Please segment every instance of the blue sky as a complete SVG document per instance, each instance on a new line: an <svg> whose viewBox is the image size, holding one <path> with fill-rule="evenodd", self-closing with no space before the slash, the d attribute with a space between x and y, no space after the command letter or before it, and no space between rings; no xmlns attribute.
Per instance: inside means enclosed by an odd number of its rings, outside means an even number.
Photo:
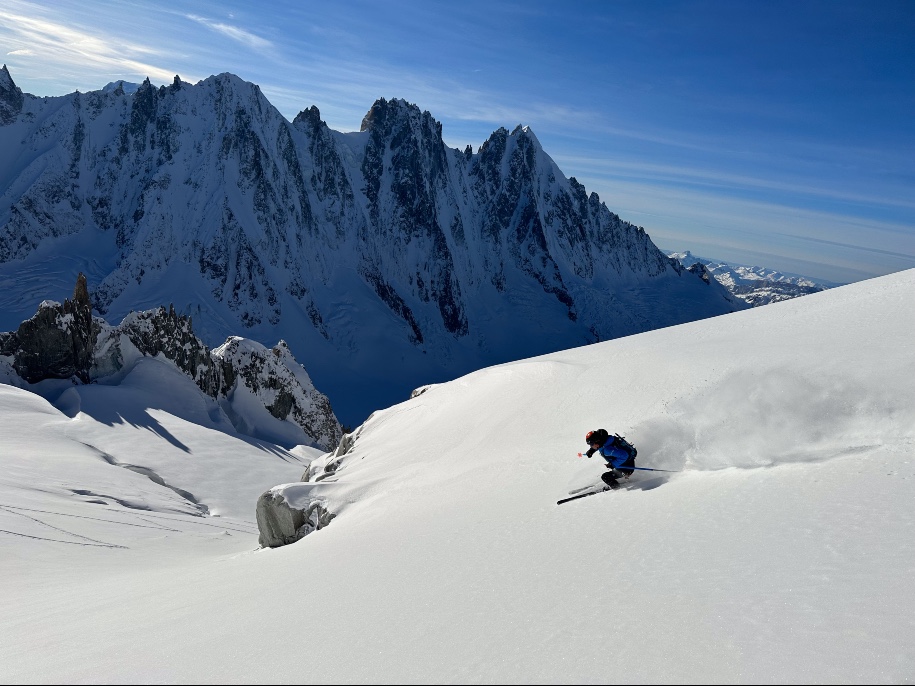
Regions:
<svg viewBox="0 0 915 686"><path fill-rule="evenodd" d="M354 131L375 99L400 97L415 103L441 121L446 142L453 147L478 146L499 126L529 125L567 176L575 176L620 216L645 227L659 247L846 283L915 266L915 2L776 2L462 2L209 2L178 0L165 3L84 0L35 3L7 0L0 16L0 54L23 91L46 96L97 89L114 80L170 82L176 73L191 83L216 73L231 72L258 85L287 118L314 104L332 129Z"/></svg>

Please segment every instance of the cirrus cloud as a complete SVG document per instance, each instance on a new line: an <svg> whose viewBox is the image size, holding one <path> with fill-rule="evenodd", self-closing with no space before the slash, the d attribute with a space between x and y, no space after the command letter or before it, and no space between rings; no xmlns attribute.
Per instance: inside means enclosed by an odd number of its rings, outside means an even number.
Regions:
<svg viewBox="0 0 915 686"><path fill-rule="evenodd" d="M8 11L0 15L0 39L19 46L6 54L40 58L45 66L56 68L95 68L119 74L146 76L159 80L170 80L174 73L149 62L149 58L160 56L158 51L145 45L91 32L85 29L57 22L44 16L37 7L26 3L13 3L18 12Z"/></svg>
<svg viewBox="0 0 915 686"><path fill-rule="evenodd" d="M186 13L185 17L246 46L256 50L263 50L273 48L273 44L269 41L255 34L235 26L196 15Z"/></svg>

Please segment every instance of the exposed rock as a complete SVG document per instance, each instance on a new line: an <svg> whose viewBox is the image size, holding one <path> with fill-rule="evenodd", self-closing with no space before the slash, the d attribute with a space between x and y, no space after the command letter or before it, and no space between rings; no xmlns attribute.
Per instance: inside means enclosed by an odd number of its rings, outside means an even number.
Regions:
<svg viewBox="0 0 915 686"><path fill-rule="evenodd" d="M12 123L16 120L22 109L24 97L22 91L15 84L5 64L0 69L0 126L8 125Z"/></svg>
<svg viewBox="0 0 915 686"><path fill-rule="evenodd" d="M117 327L103 326L98 339L93 367L93 377L98 378L120 371L124 365L125 355L122 349L125 339L140 354L152 357L162 354L192 379L203 392L215 399L235 382L231 368L225 368L219 360L214 360L207 346L193 333L191 319L177 313L172 306L130 313Z"/></svg>
<svg viewBox="0 0 915 686"><path fill-rule="evenodd" d="M687 268L689 272L697 275L707 284L711 284L712 278L707 268L700 262L697 262Z"/></svg>
<svg viewBox="0 0 915 686"><path fill-rule="evenodd" d="M344 434L334 450L312 461L301 478L301 482L318 482L334 475L342 466L346 455L354 448L355 444L365 425L358 426L354 432ZM371 415L366 421L368 422L372 417Z"/></svg>
<svg viewBox="0 0 915 686"><path fill-rule="evenodd" d="M433 388L439 384L428 384L417 388L412 391L410 395L411 399L415 398L423 394L427 391Z"/></svg>
<svg viewBox="0 0 915 686"><path fill-rule="evenodd" d="M333 514L325 510L322 501L312 501L303 509L293 508L286 501L282 494L267 490L258 500L256 507L256 518L260 534L259 539L260 546L274 548L296 542L308 534L327 526L333 518Z"/></svg>
<svg viewBox="0 0 915 686"><path fill-rule="evenodd" d="M761 279L751 283L734 283L729 289L734 295L754 307L781 301L815 293L823 291L824 287L817 285L806 285Z"/></svg>
<svg viewBox="0 0 915 686"><path fill-rule="evenodd" d="M130 314L117 326L111 326L102 319L93 317L86 277L80 273L72 298L61 304L51 301L43 302L35 316L21 324L16 332L0 333L0 355L12 358L13 370L29 384L48 379L73 379L85 383L123 372L138 356L164 357L193 380L203 393L214 399L231 403L232 396L245 392L254 397L275 419L290 422L296 429L293 437L325 449L335 448L342 435L342 429L326 396L317 391L307 373L282 340L271 351L255 341L234 337L212 352L193 332L191 319L179 314L170 306ZM236 429L248 434L245 422L236 422Z"/></svg>
<svg viewBox="0 0 915 686"><path fill-rule="evenodd" d="M84 384L89 382L93 351L99 328L94 325L88 293L86 277L80 272L72 299L66 299L62 305L53 301L44 301L32 318L22 323L14 334L7 334L2 346L14 357L13 367L22 378L31 383L49 378L64 379L75 377Z"/></svg>
<svg viewBox="0 0 915 686"><path fill-rule="evenodd" d="M242 388L255 397L275 419L290 421L304 429L319 446L329 449L337 445L342 435L342 429L333 412L328 398L317 391L304 368L296 362L285 341L281 341L271 350L252 340L231 336L224 344L210 353L211 359L218 364L221 381L219 396L230 398Z"/></svg>
<svg viewBox="0 0 915 686"><path fill-rule="evenodd" d="M18 347L18 337L16 332L0 332L0 356L13 357Z"/></svg>

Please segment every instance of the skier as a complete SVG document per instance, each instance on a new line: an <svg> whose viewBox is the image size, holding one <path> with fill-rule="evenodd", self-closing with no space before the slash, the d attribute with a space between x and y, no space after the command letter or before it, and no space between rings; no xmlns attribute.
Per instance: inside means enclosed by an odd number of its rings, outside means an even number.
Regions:
<svg viewBox="0 0 915 686"><path fill-rule="evenodd" d="M620 486L618 478L628 478L633 472L637 450L624 439L617 435L611 437L605 428L587 432L586 439L590 449L585 453L589 459L595 452L599 452L602 457L607 460L608 471L601 475L602 481L611 489L617 490Z"/></svg>

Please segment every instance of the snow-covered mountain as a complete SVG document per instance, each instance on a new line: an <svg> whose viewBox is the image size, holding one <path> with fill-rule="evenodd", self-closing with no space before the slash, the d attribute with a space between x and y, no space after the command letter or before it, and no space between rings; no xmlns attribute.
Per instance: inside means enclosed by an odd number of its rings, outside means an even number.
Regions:
<svg viewBox="0 0 915 686"><path fill-rule="evenodd" d="M109 83L101 89L104 92L120 91L124 93L133 93L140 89L140 84L132 83L121 80Z"/></svg>
<svg viewBox="0 0 915 686"><path fill-rule="evenodd" d="M126 85L59 97L38 97L21 92L4 66L0 78L0 329L10 329L31 314L49 290L68 288L80 270L87 275L97 311L112 321L172 301L179 313L193 317L196 331L210 347L238 333L257 341L286 340L345 422L361 421L372 410L405 398L415 386L446 380L483 366L729 312L741 307L659 252L643 229L621 219L573 178L566 179L529 128L499 129L474 152L446 147L438 121L404 100L377 100L355 134L331 131L313 106L289 122L265 98L258 87L229 74L156 88L146 81L133 93Z"/></svg>
<svg viewBox="0 0 915 686"><path fill-rule="evenodd" d="M915 672L915 507L915 269L764 307L480 370L376 413L332 455L283 450L213 429L194 382L161 359L144 357L126 384L70 386L82 410L71 417L35 395L0 383L0 681L7 683L367 683L906 683ZM598 481L602 462L577 457L588 429L619 431L639 447L638 466L679 472L639 472L623 490L556 506L570 491ZM321 527L290 546L258 549L254 502L264 490L314 516Z"/></svg>
<svg viewBox="0 0 915 686"><path fill-rule="evenodd" d="M841 284L814 280L800 275L786 274L764 267L740 265L695 256L689 251L667 253L670 258L678 260L685 268L696 269L695 264L703 268L733 295L752 306L758 306L806 295L835 287Z"/></svg>
<svg viewBox="0 0 915 686"><path fill-rule="evenodd" d="M257 342L233 336L212 352L194 333L190 319L175 312L173 306L128 314L118 326L111 326L101 318L93 317L85 275L79 275L72 299L60 303L50 300L42 301L36 314L12 332L0 332L0 381L41 394L71 415L81 411L71 385L98 383L114 386L123 382L145 358L156 358L174 367L198 388L202 403L212 404L208 420L216 421L217 414L240 433L290 447L302 444L328 449L336 447L343 433L326 397L316 389L306 371L296 361L283 340L270 350Z"/></svg>

